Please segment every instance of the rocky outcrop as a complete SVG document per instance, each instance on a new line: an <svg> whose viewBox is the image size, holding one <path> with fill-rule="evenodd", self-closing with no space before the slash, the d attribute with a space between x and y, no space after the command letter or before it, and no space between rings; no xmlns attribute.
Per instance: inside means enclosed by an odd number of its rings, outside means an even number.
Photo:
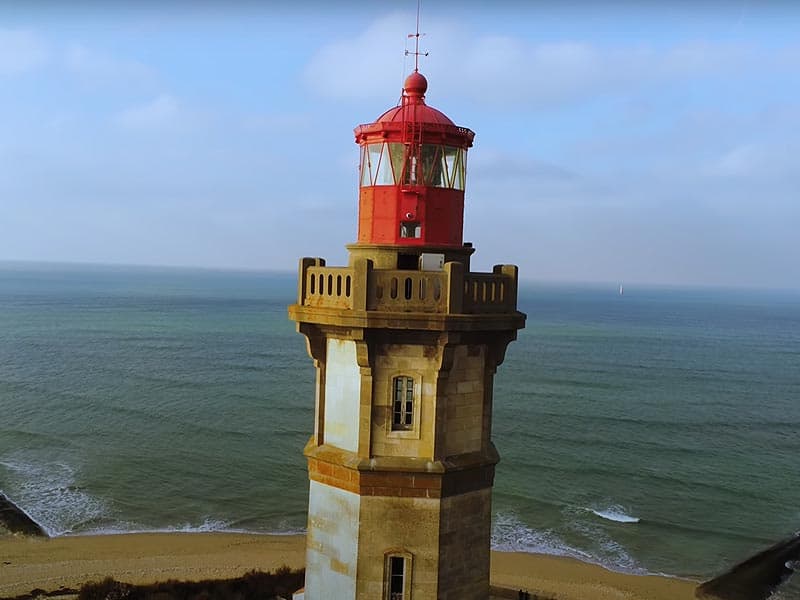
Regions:
<svg viewBox="0 0 800 600"><path fill-rule="evenodd" d="M792 536L738 564L722 575L699 586L696 592L696 597L706 600L765 600L770 597L776 589L792 575L800 563L800 531Z"/></svg>
<svg viewBox="0 0 800 600"><path fill-rule="evenodd" d="M12 533L34 536L48 537L43 528L37 523L23 510L0 491L0 530L5 529Z"/></svg>

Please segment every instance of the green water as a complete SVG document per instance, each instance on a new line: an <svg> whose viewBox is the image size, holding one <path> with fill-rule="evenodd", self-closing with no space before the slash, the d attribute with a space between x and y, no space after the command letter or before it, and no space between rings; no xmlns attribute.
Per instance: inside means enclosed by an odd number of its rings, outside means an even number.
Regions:
<svg viewBox="0 0 800 600"><path fill-rule="evenodd" d="M502 456L495 481L493 542L496 548L564 554L630 571L705 576L800 528L800 294L715 290L639 289L629 285L621 298L615 286L589 288L528 285L521 288L519 306L530 318L496 377L494 438ZM0 488L54 534L154 530L233 530L283 532L304 530L308 483L301 451L312 428L314 371L303 341L285 315L295 293L294 276L283 274L5 264L0 273Z"/></svg>

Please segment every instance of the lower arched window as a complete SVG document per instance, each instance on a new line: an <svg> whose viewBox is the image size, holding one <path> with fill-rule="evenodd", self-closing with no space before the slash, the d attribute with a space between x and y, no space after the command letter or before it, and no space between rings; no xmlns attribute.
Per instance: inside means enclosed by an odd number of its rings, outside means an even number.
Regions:
<svg viewBox="0 0 800 600"><path fill-rule="evenodd" d="M411 600L411 576L412 558L410 553L404 552L390 552L385 555L384 600Z"/></svg>

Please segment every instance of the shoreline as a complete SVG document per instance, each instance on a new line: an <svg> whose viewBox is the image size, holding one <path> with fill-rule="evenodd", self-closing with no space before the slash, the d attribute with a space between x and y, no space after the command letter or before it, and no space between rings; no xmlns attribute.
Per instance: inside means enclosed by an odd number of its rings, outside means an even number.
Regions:
<svg viewBox="0 0 800 600"><path fill-rule="evenodd" d="M25 594L36 588L52 591L62 588L77 588L90 581L98 581L110 576L129 583L150 583L169 579L186 580L234 578L252 570L272 571L284 565L294 568L303 568L305 559L305 536L264 534L211 532L207 533L165 532L161 533L128 533L66 536L47 538L0 535L0 598ZM616 572L571 558L547 555L492 551L491 585L514 590L523 589L535 594L559 600L692 600L697 582L660 575L635 575Z"/></svg>

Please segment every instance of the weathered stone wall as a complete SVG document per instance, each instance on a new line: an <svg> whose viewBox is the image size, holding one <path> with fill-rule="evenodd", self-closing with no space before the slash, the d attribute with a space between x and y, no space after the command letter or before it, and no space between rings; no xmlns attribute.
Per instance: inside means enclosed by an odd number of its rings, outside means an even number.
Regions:
<svg viewBox="0 0 800 600"><path fill-rule="evenodd" d="M440 499L412 498L362 497L361 502L361 527L359 539L358 586L358 600L377 600L383 597L385 556L391 552L411 553L411 598L422 600L437 598L437 584ZM330 598L339 598L331 594Z"/></svg>
<svg viewBox="0 0 800 600"><path fill-rule="evenodd" d="M443 600L487 600L489 590L490 543L491 527L491 487L442 499L439 536L440 547L439 570L439 590L437 596L423 596Z"/></svg>
<svg viewBox="0 0 800 600"><path fill-rule="evenodd" d="M310 484L306 563L305 600L355 599L356 595L356 582L359 532L359 517L361 497L357 494L326 485L312 480Z"/></svg>
<svg viewBox="0 0 800 600"><path fill-rule="evenodd" d="M373 376L372 440L372 455L380 457L385 456L413 456L429 459L433 457L434 435L434 414L437 370L439 362L438 348L434 346L403 344L378 344L376 348ZM415 381L415 403L414 428L408 431L392 431L392 422L393 378L402 375L413 377Z"/></svg>
<svg viewBox="0 0 800 600"><path fill-rule="evenodd" d="M443 394L446 398L445 455L450 456L481 450L483 434L483 412L485 369L485 347L480 345L466 345L455 348L453 364Z"/></svg>

